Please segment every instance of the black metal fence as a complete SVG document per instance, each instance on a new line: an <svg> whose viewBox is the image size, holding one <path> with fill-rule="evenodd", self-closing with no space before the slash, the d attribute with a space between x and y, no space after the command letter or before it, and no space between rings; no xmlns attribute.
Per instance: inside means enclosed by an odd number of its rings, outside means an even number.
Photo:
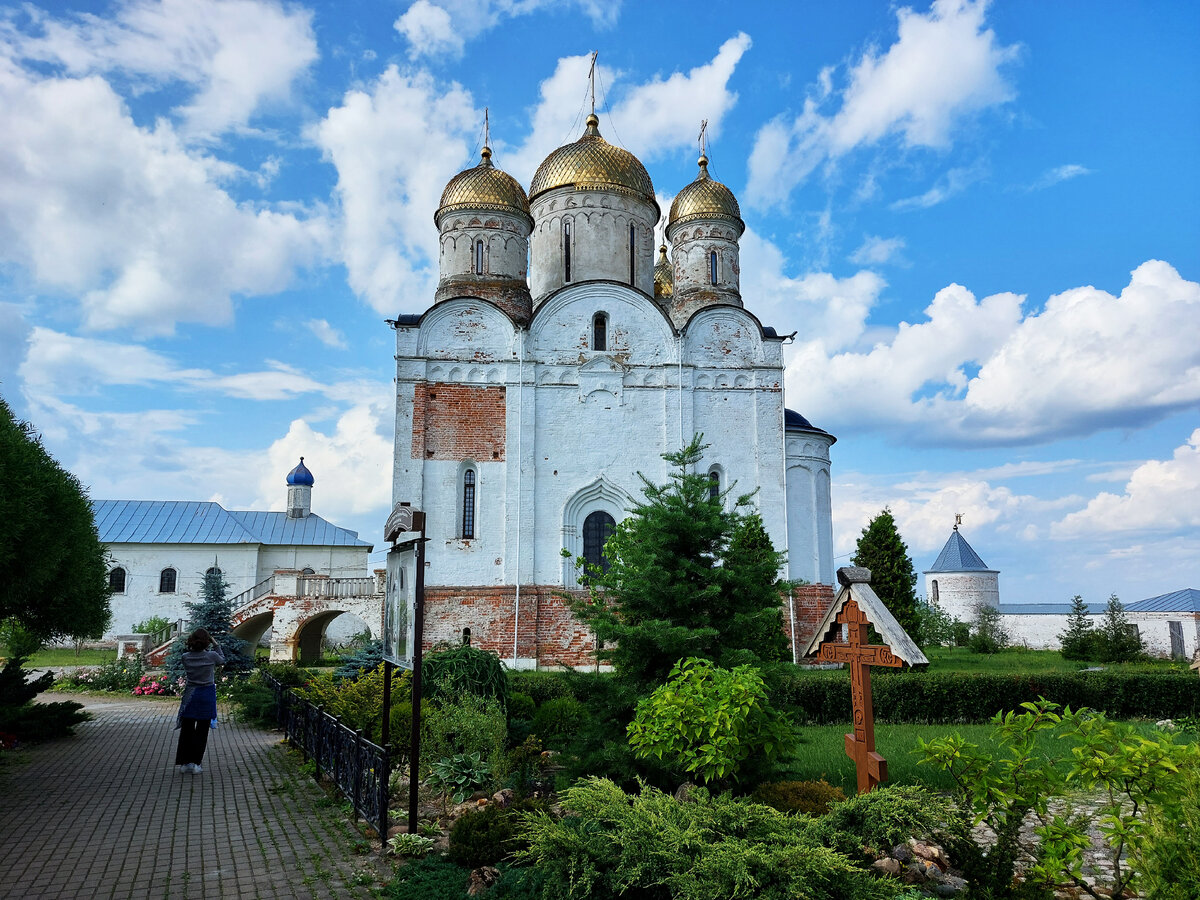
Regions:
<svg viewBox="0 0 1200 900"><path fill-rule="evenodd" d="M351 803L356 813L379 832L381 842L387 840L389 780L392 761L388 750L364 738L362 732L351 729L310 701L300 698L278 681L264 672L262 676L275 695L277 720L289 743L301 750L306 762L312 760L315 765L315 776L318 781L325 775Z"/></svg>

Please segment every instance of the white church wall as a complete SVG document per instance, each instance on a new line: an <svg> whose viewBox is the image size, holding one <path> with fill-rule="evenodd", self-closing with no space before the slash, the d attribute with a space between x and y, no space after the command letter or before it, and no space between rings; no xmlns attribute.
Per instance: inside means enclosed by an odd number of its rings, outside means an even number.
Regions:
<svg viewBox="0 0 1200 900"><path fill-rule="evenodd" d="M1184 644L1184 658L1191 660L1200 645L1200 614L1181 612L1147 612L1133 613L1127 612L1127 622L1137 626L1145 649L1148 654L1159 657L1171 657L1170 622L1179 622Z"/></svg>
<svg viewBox="0 0 1200 900"><path fill-rule="evenodd" d="M268 577L277 569L290 569L303 570L310 567L317 574L340 578L368 577L368 547L359 546L263 546L259 553L255 579L255 584Z"/></svg>
<svg viewBox="0 0 1200 900"><path fill-rule="evenodd" d="M110 569L119 566L126 570L126 590L111 597L110 606L113 614L105 639L130 632L132 624L159 615L170 620L187 617L186 603L199 599L204 573L217 562L229 583L228 595L232 597L256 583L257 544L237 545L206 545L115 543L106 545L111 558ZM176 592L159 593L161 571L169 567L176 569Z"/></svg>
<svg viewBox="0 0 1200 900"><path fill-rule="evenodd" d="M591 283L568 288L546 301L538 310L530 327L531 358L541 365L579 365L601 354L592 348L592 324L595 313L605 313L608 317L607 337L608 349L602 354L626 366L655 365L678 360L676 340L666 317L650 300L620 285Z"/></svg>

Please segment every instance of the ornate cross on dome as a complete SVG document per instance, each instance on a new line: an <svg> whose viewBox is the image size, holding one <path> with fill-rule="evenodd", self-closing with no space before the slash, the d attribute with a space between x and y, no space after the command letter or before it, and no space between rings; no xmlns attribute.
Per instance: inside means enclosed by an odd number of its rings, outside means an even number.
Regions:
<svg viewBox="0 0 1200 900"><path fill-rule="evenodd" d="M589 73L589 85L590 97L591 115L595 116L595 73L596 63L598 56L598 51L593 51L591 58Z"/></svg>
<svg viewBox="0 0 1200 900"><path fill-rule="evenodd" d="M706 157L706 144L707 118L701 121L701 126L698 139L700 150L700 154L702 157Z"/></svg>
<svg viewBox="0 0 1200 900"><path fill-rule="evenodd" d="M490 136L489 113L489 108L485 106L485 115L484 138L483 142L485 147L490 147Z"/></svg>

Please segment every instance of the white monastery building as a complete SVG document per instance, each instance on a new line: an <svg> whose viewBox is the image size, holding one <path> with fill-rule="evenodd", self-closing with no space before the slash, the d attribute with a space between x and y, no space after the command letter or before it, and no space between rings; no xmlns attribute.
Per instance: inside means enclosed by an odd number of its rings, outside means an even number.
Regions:
<svg viewBox="0 0 1200 900"><path fill-rule="evenodd" d="M593 112L580 139L552 152L538 168L528 190L494 165L486 145L479 164L452 178L433 218L440 235L439 283L431 305L421 314L395 319L397 400L393 500L425 511L427 525L426 642L470 640L520 667L588 663L593 639L569 614L559 593L577 586L574 557L601 564L603 541L641 493L640 472L657 484L669 478L663 453L678 450L700 432L707 447L702 465L716 492L751 493L774 545L788 553L785 576L817 586L798 593L784 608L785 623L815 624L830 599L833 574L829 452L835 438L785 406L782 349L787 338L759 322L740 292L739 240L745 229L734 193L711 177L703 151L696 178L674 198L656 263L654 234L661 215L649 173L631 153L604 140Z"/></svg>
<svg viewBox="0 0 1200 900"><path fill-rule="evenodd" d="M950 537L930 569L924 572L926 599L937 604L955 620L970 622L979 603L993 607L1001 612L1001 623L1012 642L1036 649L1059 649L1059 636L1067 629L1072 603L1000 603L999 571L989 568L962 535L956 523ZM1200 649L1200 590L1184 589L1124 605L1127 623L1137 629L1147 654L1191 660ZM1101 624L1107 603L1087 603L1088 615L1094 627Z"/></svg>
<svg viewBox="0 0 1200 900"><path fill-rule="evenodd" d="M172 621L188 618L185 603L198 601L205 572L218 567L229 585L228 596L239 606L239 596L248 601L271 594L276 573L290 573L291 594L296 594L296 584L311 580L313 589L333 581L359 580L375 594L374 581L368 570L368 556L373 547L354 532L335 525L311 512L311 496L315 479L302 460L287 476L287 508L284 512L227 510L215 502L132 500L93 500L92 505L99 536L109 553L112 620L107 638L130 633L134 624L158 615ZM270 615L258 622L257 634L246 635L255 640L272 624ZM377 633L381 623L366 615L367 624Z"/></svg>

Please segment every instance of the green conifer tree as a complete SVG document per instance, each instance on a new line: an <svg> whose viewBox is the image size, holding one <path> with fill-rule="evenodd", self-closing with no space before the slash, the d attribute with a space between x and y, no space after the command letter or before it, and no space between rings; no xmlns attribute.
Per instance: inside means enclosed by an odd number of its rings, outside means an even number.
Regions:
<svg viewBox="0 0 1200 900"><path fill-rule="evenodd" d="M661 683L677 660L698 656L723 664L782 659L787 651L782 629L782 592L787 586L778 579L784 555L775 551L758 517L749 512L751 494L727 503L729 491L712 498L708 476L694 471L706 447L698 434L686 448L662 455L674 469L665 485L656 485L642 475L644 498L616 528L603 549L610 568L585 571L581 579L589 590L586 598L572 598L573 609L605 645L597 654L612 665L621 680L642 692Z"/></svg>
<svg viewBox="0 0 1200 900"><path fill-rule="evenodd" d="M921 642L915 588L917 577L907 547L898 532L894 518L889 508L885 509L862 530L852 561L854 565L868 568L871 572L871 587L899 623L914 640Z"/></svg>
<svg viewBox="0 0 1200 900"><path fill-rule="evenodd" d="M1109 598L1103 618L1098 630L1096 641L1098 651L1097 656L1100 662L1126 662L1134 660L1143 653L1142 641L1136 627L1128 623L1124 607L1114 593Z"/></svg>
<svg viewBox="0 0 1200 900"><path fill-rule="evenodd" d="M1066 629L1057 636L1060 642L1061 654L1065 659L1084 660L1093 658L1096 652L1095 634L1086 604L1080 595L1075 595L1072 599L1072 608L1067 620Z"/></svg>
<svg viewBox="0 0 1200 900"><path fill-rule="evenodd" d="M187 625L180 637L171 644L166 663L167 670L173 679L184 675L182 660L186 636L198 628L204 628L221 648L226 661L223 671L227 674L245 674L253 668L254 662L249 655L249 643L231 634L232 606L227 595L228 583L215 560L214 565L204 576L201 588L201 597L199 601L185 603L189 613Z"/></svg>

